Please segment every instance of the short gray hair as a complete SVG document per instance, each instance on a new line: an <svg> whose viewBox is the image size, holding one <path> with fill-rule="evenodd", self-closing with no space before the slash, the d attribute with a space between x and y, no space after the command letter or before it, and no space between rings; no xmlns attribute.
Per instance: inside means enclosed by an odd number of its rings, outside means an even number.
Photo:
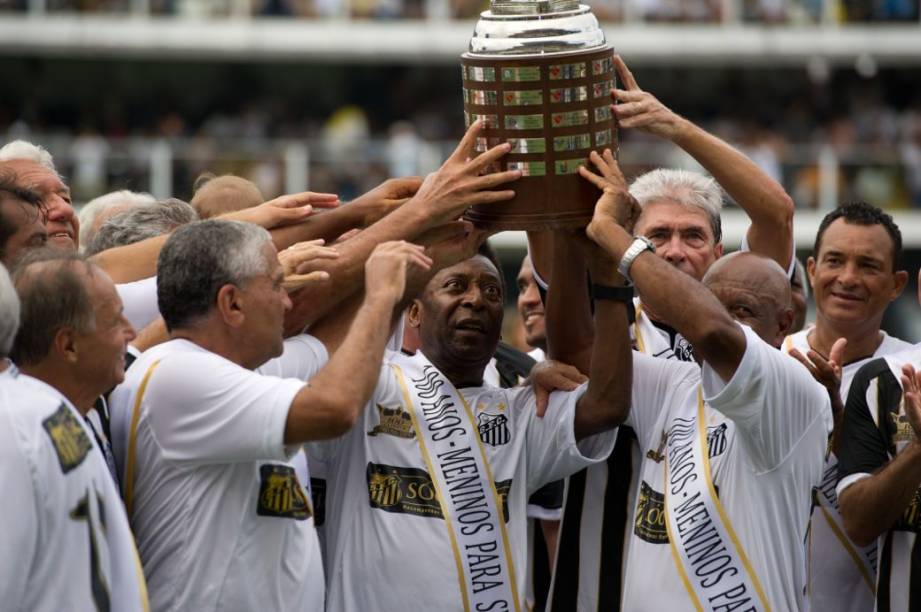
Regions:
<svg viewBox="0 0 921 612"><path fill-rule="evenodd" d="M23 140L15 140L3 146L0 150L0 162L19 160L26 160L35 162L57 173L51 154L45 148Z"/></svg>
<svg viewBox="0 0 921 612"><path fill-rule="evenodd" d="M20 302L12 281L5 267L0 263L0 358L8 358L20 323Z"/></svg>
<svg viewBox="0 0 921 612"><path fill-rule="evenodd" d="M271 265L264 255L263 250L266 244L271 244L271 235L261 227L246 222L211 219L188 224L173 232L161 251L157 262L157 288L159 309L168 330L188 326L212 311L219 289L228 284L241 286L251 278L270 273Z"/></svg>
<svg viewBox="0 0 921 612"><path fill-rule="evenodd" d="M179 227L198 220L198 215L190 205L183 201L171 198L148 206L139 206L114 215L101 226L93 240L86 248L86 255L91 256L109 249L136 243L146 239L168 234Z"/></svg>
<svg viewBox="0 0 921 612"><path fill-rule="evenodd" d="M97 267L78 254L48 248L31 251L19 262L14 272L13 281L21 303L21 322L11 353L13 360L20 365L29 365L41 362L52 350L54 339L60 329L68 327L81 332L92 331L95 327L95 312L86 279L99 271Z"/></svg>
<svg viewBox="0 0 921 612"><path fill-rule="evenodd" d="M646 173L635 179L628 189L643 210L651 202L666 200L673 201L688 207L701 209L707 216L717 244L722 241L721 219L720 215L722 207L722 191L719 185L714 179L688 170L660 168Z"/></svg>
<svg viewBox="0 0 921 612"><path fill-rule="evenodd" d="M102 195L90 201L79 210L80 233L80 245L90 245L95 237L101 224L107 220L105 213L115 210L119 212L139 206L153 205L157 202L156 198L148 193L140 193L127 190L121 190Z"/></svg>

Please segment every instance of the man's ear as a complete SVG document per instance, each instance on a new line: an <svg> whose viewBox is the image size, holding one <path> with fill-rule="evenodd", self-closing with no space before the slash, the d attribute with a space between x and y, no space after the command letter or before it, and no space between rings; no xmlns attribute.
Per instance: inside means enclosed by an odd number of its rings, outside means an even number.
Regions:
<svg viewBox="0 0 921 612"><path fill-rule="evenodd" d="M69 364L75 364L78 360L78 339L76 331L71 327L66 326L59 329L54 336L52 344L52 351L62 358Z"/></svg>
<svg viewBox="0 0 921 612"><path fill-rule="evenodd" d="M406 312L406 322L411 328L418 329L421 324L421 301L417 299L411 303Z"/></svg>
<svg viewBox="0 0 921 612"><path fill-rule="evenodd" d="M721 258L724 254L724 246L722 242L719 243L714 246L714 252L716 256L716 260L717 259Z"/></svg>
<svg viewBox="0 0 921 612"><path fill-rule="evenodd" d="M785 338L789 335L794 322L795 316L792 308L782 308L778 314L778 337L776 340L775 345L779 348L782 344Z"/></svg>
<svg viewBox="0 0 921 612"><path fill-rule="evenodd" d="M806 280L808 283L814 294L814 282L815 270L816 262L814 257L811 256L807 258L806 267Z"/></svg>
<svg viewBox="0 0 921 612"><path fill-rule="evenodd" d="M901 294L907 283L908 277L908 273L903 270L894 272L894 284L895 282L894 290L889 301L895 301Z"/></svg>
<svg viewBox="0 0 921 612"><path fill-rule="evenodd" d="M238 286L231 284L226 284L219 289L216 299L216 306L224 322L232 328L238 328L242 326L245 320L245 316L242 310L243 302L245 297Z"/></svg>

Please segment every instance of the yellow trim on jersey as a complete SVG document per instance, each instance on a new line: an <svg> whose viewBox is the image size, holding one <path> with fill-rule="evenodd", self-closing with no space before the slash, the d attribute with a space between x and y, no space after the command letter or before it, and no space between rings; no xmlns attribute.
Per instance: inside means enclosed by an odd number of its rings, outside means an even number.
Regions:
<svg viewBox="0 0 921 612"><path fill-rule="evenodd" d="M705 480L712 499L730 538L737 550L741 561L749 575L765 610L771 610L762 586L736 534L714 487L711 473L707 439L702 386L698 386L698 406L697 415L699 435L703 446L702 459Z"/></svg>
<svg viewBox="0 0 921 612"><path fill-rule="evenodd" d="M451 523L451 518L448 507L439 486L438 479L434 477L436 473L425 444L423 433L419 425L412 400L401 368L395 364L391 364L402 393L407 410L410 415L422 456L429 471L444 518L457 568L457 573L461 595L465 612L470 612L470 605L464 575L463 564L455 535ZM499 508L501 513L501 504Z"/></svg>
<svg viewBox="0 0 921 612"><path fill-rule="evenodd" d="M668 510L668 499L669 495L668 476L668 460L666 452L663 463L664 477L664 489L665 497L663 501L663 508L665 515L665 523L670 551L682 582L690 597L691 601L698 612L705 612L690 581L685 570L684 566L676 547L676 539L671 529Z"/></svg>
<svg viewBox="0 0 921 612"><path fill-rule="evenodd" d="M638 350L642 353L647 354L645 343L642 337L640 320L643 315L642 306L640 302L635 309L634 325L634 335Z"/></svg>
<svg viewBox="0 0 921 612"><path fill-rule="evenodd" d="M136 446L137 430L139 422L141 405L144 394L151 375L161 361L158 360L153 363L145 374L137 393L133 407L130 427L126 461L124 488L123 495L128 518L131 519L133 507L134 477L136 458Z"/></svg>
<svg viewBox="0 0 921 612"><path fill-rule="evenodd" d="M842 532L827 509L819 502L818 506L821 510L826 521L834 534L848 554L854 562L864 581L874 596L876 592L874 578L869 575L858 553L851 544L845 533Z"/></svg>
<svg viewBox="0 0 921 612"><path fill-rule="evenodd" d="M495 482L486 453L479 435L474 433L473 437L476 441L482 457L483 463L499 515L498 522L508 565L510 586L512 592L515 611L520 612L520 604L515 575L514 560L512 554L504 518L502 514L503 503L495 487ZM476 421L467 401L458 390L457 394L460 399L470 421L476 431Z"/></svg>

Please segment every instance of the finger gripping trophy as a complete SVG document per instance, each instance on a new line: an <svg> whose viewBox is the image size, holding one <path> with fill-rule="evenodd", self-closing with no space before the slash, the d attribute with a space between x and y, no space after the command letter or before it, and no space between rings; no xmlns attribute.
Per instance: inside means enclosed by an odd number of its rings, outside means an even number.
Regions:
<svg viewBox="0 0 921 612"><path fill-rule="evenodd" d="M610 92L614 85L613 51L590 8L573 0L492 0L490 10L481 13L467 52L461 56L465 120L468 126L479 118L486 124L476 144L478 153L507 140L513 147L494 170L520 169L523 177L510 186L517 193L514 199L497 204L474 206L466 214L476 224L498 230L537 230L584 226L591 220L593 206L601 192L578 175L579 164L586 164L590 150L616 149L617 133L610 106Z"/></svg>

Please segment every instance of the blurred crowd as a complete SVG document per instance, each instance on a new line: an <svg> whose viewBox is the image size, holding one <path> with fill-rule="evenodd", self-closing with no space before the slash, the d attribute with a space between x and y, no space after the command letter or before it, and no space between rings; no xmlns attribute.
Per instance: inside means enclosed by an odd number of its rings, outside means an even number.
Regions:
<svg viewBox="0 0 921 612"><path fill-rule="evenodd" d="M842 23L918 21L918 0L736 0L728 3L721 0L598 0L591 3L597 16L606 22L643 21L651 22L712 23L727 21L806 24L820 21ZM265 17L319 18L348 16L359 19L415 19L431 17L473 18L488 7L488 0L447 0L443 3L434 3L429 0L242 0L149 0L142 3L144 12L159 16L215 17L247 15ZM43 4L49 12L126 13L137 10L139 3L130 0L46 0ZM0 0L0 11L26 11L30 5L30 0Z"/></svg>

